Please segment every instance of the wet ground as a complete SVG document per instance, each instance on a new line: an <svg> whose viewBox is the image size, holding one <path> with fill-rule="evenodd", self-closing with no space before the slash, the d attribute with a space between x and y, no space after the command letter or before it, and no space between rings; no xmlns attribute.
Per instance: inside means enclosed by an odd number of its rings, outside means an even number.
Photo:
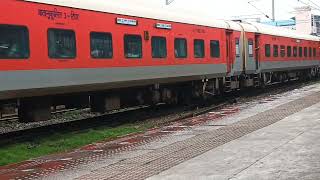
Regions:
<svg viewBox="0 0 320 180"><path fill-rule="evenodd" d="M320 169L319 161L313 161L314 158L320 159L316 154L320 154L316 139L320 136L318 132L320 114L316 111L319 107L320 93L320 84L315 84L288 92L257 99L247 102L241 102L227 106L222 109L209 112L203 115L175 122L165 127L152 129L145 133L129 135L110 142L102 142L90 145L65 154L58 154L40 158L9 166L0 167L0 179L34 179L38 178L49 179L181 179L195 179L199 178L208 179L227 179L231 178L240 179L270 179L280 179L305 177L311 179L320 175L314 168ZM301 161L306 163L299 164Z"/></svg>

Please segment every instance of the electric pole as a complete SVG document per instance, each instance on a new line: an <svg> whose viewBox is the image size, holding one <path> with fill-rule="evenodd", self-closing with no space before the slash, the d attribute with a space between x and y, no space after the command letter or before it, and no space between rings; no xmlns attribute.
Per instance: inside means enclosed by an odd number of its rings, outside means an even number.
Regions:
<svg viewBox="0 0 320 180"><path fill-rule="evenodd" d="M272 0L272 21L275 21L275 0Z"/></svg>

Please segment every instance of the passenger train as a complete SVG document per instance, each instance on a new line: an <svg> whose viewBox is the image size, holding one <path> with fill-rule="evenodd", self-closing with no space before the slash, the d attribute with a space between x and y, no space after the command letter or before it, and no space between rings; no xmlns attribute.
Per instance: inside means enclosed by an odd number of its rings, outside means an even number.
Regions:
<svg viewBox="0 0 320 180"><path fill-rule="evenodd" d="M192 98L204 98L243 88L265 86L271 83L285 81L295 78L314 77L318 75L320 62L319 37L299 34L291 30L273 27L256 23L216 20L194 14L167 13L139 7L126 8L111 1L90 0L1 0L0 33L0 114L5 114L17 108L20 120L25 122L49 120L52 108L61 105L71 108L85 107L89 105L93 111L103 112L136 105L165 103L172 104L182 102Z"/></svg>

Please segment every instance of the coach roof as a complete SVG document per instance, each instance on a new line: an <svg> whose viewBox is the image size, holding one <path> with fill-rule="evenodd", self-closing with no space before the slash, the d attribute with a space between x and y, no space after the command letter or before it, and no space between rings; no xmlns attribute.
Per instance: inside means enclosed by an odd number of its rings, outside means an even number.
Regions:
<svg viewBox="0 0 320 180"><path fill-rule="evenodd" d="M25 0L25 1L42 3L76 8L96 11L124 15L154 19L175 22L190 24L200 25L221 28L225 29L229 27L224 20L213 20L210 18L206 18L200 17L196 15L192 15L179 12L179 13L176 12L166 11L159 9L155 9L131 4L127 5L122 2L114 1L108 0L110 1L96 0Z"/></svg>
<svg viewBox="0 0 320 180"><path fill-rule="evenodd" d="M276 36L280 36L293 38L300 39L316 41L319 41L320 39L319 37L306 34L298 33L297 31L281 27L277 27L269 25L262 24L260 23L255 23L251 22L247 24L250 24L256 27L259 33L263 34L267 34Z"/></svg>
<svg viewBox="0 0 320 180"><path fill-rule="evenodd" d="M209 17L204 17L204 15L195 15L191 13L173 12L169 11L157 10L154 9L131 4L127 5L122 2L117 1L87 0L25 0L25 1L42 3L61 6L70 7L76 8L116 14L124 15L147 18L168 21L175 22L198 25L234 30L239 31L245 30L247 32L257 32L263 34L301 39L319 41L320 38L315 36L301 34L293 30L266 25L258 23L242 23L223 20L216 20Z"/></svg>

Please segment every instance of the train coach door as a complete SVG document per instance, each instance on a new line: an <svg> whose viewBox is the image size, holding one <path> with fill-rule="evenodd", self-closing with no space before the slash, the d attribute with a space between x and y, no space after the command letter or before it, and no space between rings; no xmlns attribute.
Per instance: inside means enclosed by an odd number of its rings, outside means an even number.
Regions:
<svg viewBox="0 0 320 180"><path fill-rule="evenodd" d="M226 32L226 54L227 68L227 72L230 73L232 68L233 61L232 57L233 59L232 52L232 31L228 30Z"/></svg>
<svg viewBox="0 0 320 180"><path fill-rule="evenodd" d="M256 66L256 70L258 70L260 65L260 51L261 53L260 46L260 34L256 33L255 36L255 58Z"/></svg>

